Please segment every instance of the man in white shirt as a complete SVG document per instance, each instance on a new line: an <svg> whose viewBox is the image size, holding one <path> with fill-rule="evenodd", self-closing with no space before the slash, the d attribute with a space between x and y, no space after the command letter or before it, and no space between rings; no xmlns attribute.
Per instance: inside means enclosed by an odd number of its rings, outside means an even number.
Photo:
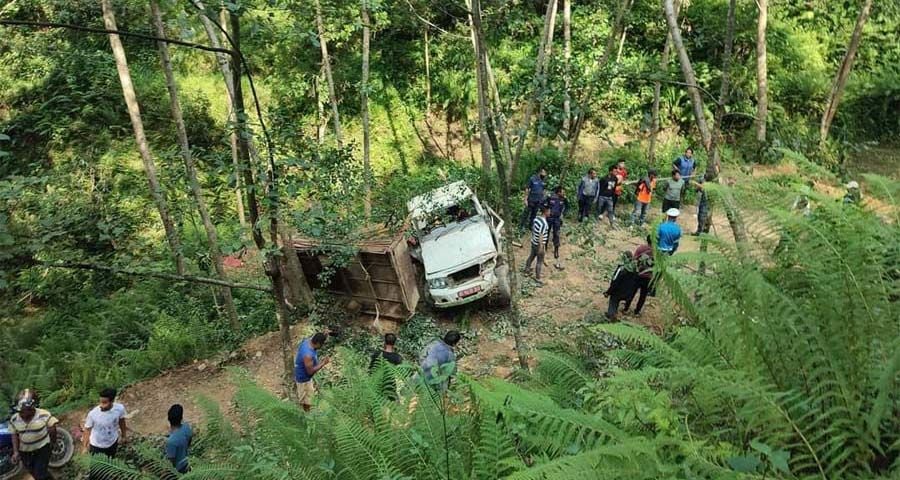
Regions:
<svg viewBox="0 0 900 480"><path fill-rule="evenodd" d="M115 402L116 389L108 388L100 392L99 405L91 410L88 414L85 421L85 429L83 435L83 445L85 452L89 451L92 455L102 454L111 458L115 457L119 444L126 443L127 430L126 421L126 411L123 405Z"/></svg>

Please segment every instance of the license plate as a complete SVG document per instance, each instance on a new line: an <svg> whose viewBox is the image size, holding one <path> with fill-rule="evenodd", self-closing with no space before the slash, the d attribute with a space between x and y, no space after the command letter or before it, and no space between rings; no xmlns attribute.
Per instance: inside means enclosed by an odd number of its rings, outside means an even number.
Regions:
<svg viewBox="0 0 900 480"><path fill-rule="evenodd" d="M482 290L481 286L477 286L466 289L459 293L459 297L461 298L465 298L469 296L473 295L481 291Z"/></svg>

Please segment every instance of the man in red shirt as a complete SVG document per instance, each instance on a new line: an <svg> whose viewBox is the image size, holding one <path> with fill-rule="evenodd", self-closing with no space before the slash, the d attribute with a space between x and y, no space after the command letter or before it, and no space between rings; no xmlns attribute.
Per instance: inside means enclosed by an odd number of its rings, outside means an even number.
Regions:
<svg viewBox="0 0 900 480"><path fill-rule="evenodd" d="M615 170L615 174L618 179L618 183L615 189L615 194L613 198L613 209L615 210L617 204L619 199L623 192L623 188L627 178L627 170L625 166L625 160L620 159L617 164Z"/></svg>

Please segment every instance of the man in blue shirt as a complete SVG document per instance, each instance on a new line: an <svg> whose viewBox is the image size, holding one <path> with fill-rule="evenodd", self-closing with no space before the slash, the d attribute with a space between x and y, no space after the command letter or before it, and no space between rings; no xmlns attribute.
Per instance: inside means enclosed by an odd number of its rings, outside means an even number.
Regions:
<svg viewBox="0 0 900 480"><path fill-rule="evenodd" d="M420 357L420 365L423 372L423 377L427 385L430 385L442 392L448 388L451 375L455 374L457 370L455 354L453 350L455 346L459 343L461 336L459 332L455 330L451 330L446 333L442 340L440 339L434 341L425 347ZM445 374L448 377L442 379Z"/></svg>
<svg viewBox="0 0 900 480"><path fill-rule="evenodd" d="M183 421L183 407L179 404L173 404L168 411L168 420L170 425L169 434L166 444L165 451L166 457L177 471L182 474L186 473L190 470L188 459L189 449L192 439L192 430L189 424Z"/></svg>
<svg viewBox="0 0 900 480"><path fill-rule="evenodd" d="M330 358L325 358L320 362L318 358L317 351L323 347L327 337L326 333L318 332L311 337L303 340L299 345L295 359L294 371L295 381L297 381L299 402L305 411L310 411L312 399L315 393L314 386L312 380L313 376L330 362Z"/></svg>
<svg viewBox="0 0 900 480"><path fill-rule="evenodd" d="M673 165L679 172L682 178L686 180L692 177L695 166L695 161L693 158L693 152L692 148L687 148L684 154L673 161Z"/></svg>
<svg viewBox="0 0 900 480"><path fill-rule="evenodd" d="M545 181L547 174L545 168L540 168L535 174L531 176L526 184L524 202L525 208L520 223L520 229L524 229L531 225L538 213L540 207L544 201L545 197Z"/></svg>
<svg viewBox="0 0 900 480"><path fill-rule="evenodd" d="M682 233L680 227L677 223L677 218L680 214L679 210L675 208L671 208L666 212L667 220L658 226L657 234L658 238L657 247L660 252L670 255L674 254L678 247Z"/></svg>

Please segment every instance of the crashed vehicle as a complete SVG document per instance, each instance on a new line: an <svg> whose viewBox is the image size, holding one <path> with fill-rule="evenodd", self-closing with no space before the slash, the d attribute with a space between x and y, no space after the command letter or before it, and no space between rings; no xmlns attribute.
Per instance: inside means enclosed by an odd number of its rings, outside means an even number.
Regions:
<svg viewBox="0 0 900 480"><path fill-rule="evenodd" d="M481 203L473 191L462 180L444 186L414 198L408 202L409 222L414 234L411 254L423 265L426 295L433 307L444 308L462 305L490 296L499 303L507 304L511 298L508 278L509 268L502 253L502 230L504 222L499 215L488 206Z"/></svg>

